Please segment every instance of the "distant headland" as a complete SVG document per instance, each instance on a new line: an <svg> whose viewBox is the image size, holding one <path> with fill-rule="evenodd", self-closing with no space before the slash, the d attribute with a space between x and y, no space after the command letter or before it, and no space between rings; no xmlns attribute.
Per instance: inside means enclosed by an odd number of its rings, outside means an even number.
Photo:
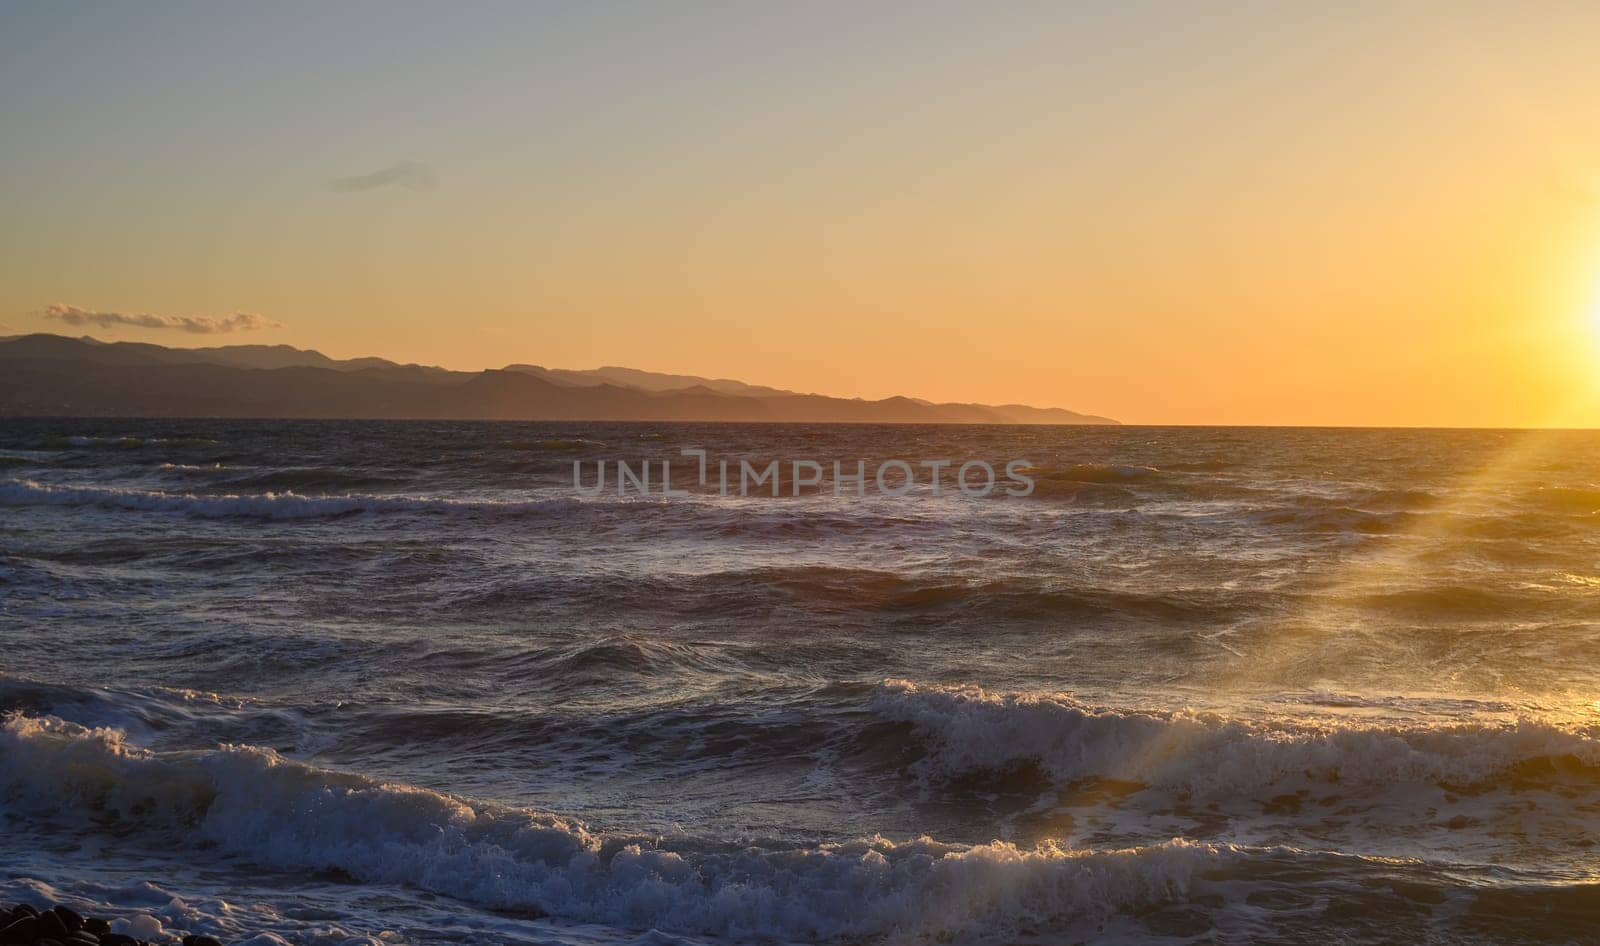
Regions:
<svg viewBox="0 0 1600 946"><path fill-rule="evenodd" d="M1106 425L1117 421L1059 408L933 402L902 396L868 400L800 393L736 381L609 367L587 370L550 369L524 363L474 372L398 363L375 357L335 360L315 351L280 345L242 345L192 349L41 334L0 338L0 416L72 416L740 422L1037 424Z"/></svg>

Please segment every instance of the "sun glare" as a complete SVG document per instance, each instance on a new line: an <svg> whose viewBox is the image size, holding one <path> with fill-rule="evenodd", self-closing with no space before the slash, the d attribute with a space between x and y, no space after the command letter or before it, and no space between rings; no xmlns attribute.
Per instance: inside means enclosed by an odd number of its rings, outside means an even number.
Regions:
<svg viewBox="0 0 1600 946"><path fill-rule="evenodd" d="M1593 295L1584 314L1584 322L1591 351L1596 355L1600 355L1600 291L1596 291Z"/></svg>

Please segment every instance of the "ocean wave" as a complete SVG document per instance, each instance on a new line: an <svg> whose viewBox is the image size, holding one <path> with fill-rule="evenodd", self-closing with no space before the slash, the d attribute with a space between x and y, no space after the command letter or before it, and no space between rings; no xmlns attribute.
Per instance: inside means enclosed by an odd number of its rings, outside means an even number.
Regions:
<svg viewBox="0 0 1600 946"><path fill-rule="evenodd" d="M1278 599L1273 594L1212 589L1173 589L1165 593L1143 593L1125 589L1073 586L1022 579L1006 579L981 582L947 582L909 585L875 602L876 609L891 612L937 612L960 611L992 618L1027 619L1094 618L1145 621L1207 623L1227 621L1272 607Z"/></svg>
<svg viewBox="0 0 1600 946"><path fill-rule="evenodd" d="M295 763L266 748L232 744L208 751L156 752L130 745L118 729L84 727L49 717L11 716L0 728L0 783L9 809L52 819L69 819L81 830L149 831L206 844L263 865L294 870L336 870L363 882L402 884L495 909L510 909L630 928L765 938L832 939L892 934L943 940L973 933L993 936L1066 919L1103 916L1181 899L1198 873L1242 856L1233 848L1181 841L1117 850L1022 849L1005 842L958 846L924 838L899 843L879 837L807 846L605 834L554 814L487 804Z"/></svg>
<svg viewBox="0 0 1600 946"><path fill-rule="evenodd" d="M588 450L606 446L604 442L578 437L570 438L550 438L534 441L513 441L500 444L503 449L515 451L550 452L570 452Z"/></svg>
<svg viewBox="0 0 1600 946"><path fill-rule="evenodd" d="M1139 497L1133 487L1150 485L1162 477L1162 472L1152 467L1093 463L1079 463L1062 466L1036 466L1025 468L1022 472L1034 481L1032 496L1042 500L1060 500L1083 504L1122 507L1135 503Z"/></svg>
<svg viewBox="0 0 1600 946"><path fill-rule="evenodd" d="M146 745L214 744L218 739L247 739L274 745L304 742L308 737L308 707L275 704L199 690L170 687L88 687L42 682L0 673L0 716L47 716L91 728L110 728L131 736Z"/></svg>
<svg viewBox="0 0 1600 946"><path fill-rule="evenodd" d="M1445 498L1438 493L1424 489L1397 487L1393 488L1375 488L1361 491L1354 497L1360 506L1415 511L1424 511L1435 507L1445 502Z"/></svg>
<svg viewBox="0 0 1600 946"><path fill-rule="evenodd" d="M1462 585L1435 585L1381 591L1355 596L1349 601L1371 611L1393 615L1409 615L1425 618L1451 618L1461 621L1490 621L1522 618L1527 619L1554 611L1572 613L1593 612L1596 603L1585 596L1513 589L1498 590L1480 586Z"/></svg>
<svg viewBox="0 0 1600 946"><path fill-rule="evenodd" d="M695 575L609 574L586 576L581 584L561 575L511 576L433 604L441 612L504 613L506 609L541 607L554 598L605 602L608 606L649 608L657 615L673 614L696 619L768 615L777 607L900 620L972 619L984 621L984 634L994 633L994 621L1015 621L1003 628L1037 630L1037 622L1069 620L1211 625L1281 609L1293 601L1287 593L1269 590L1177 587L1149 592L1027 577L972 580L953 574L906 575L883 569L810 564L708 571ZM1052 634L1062 631L1059 623L1050 624Z"/></svg>
<svg viewBox="0 0 1600 946"><path fill-rule="evenodd" d="M1249 515L1250 521L1263 526L1288 527L1296 531L1315 532L1346 532L1370 534L1389 534L1403 531L1418 520L1418 513L1401 510L1380 512L1340 505L1315 505L1307 507L1299 506L1256 510Z"/></svg>
<svg viewBox="0 0 1600 946"><path fill-rule="evenodd" d="M584 642L569 648L542 655L545 668L554 673L610 679L613 674L644 675L682 672L686 670L720 670L716 662L707 658L705 646L631 635L617 635Z"/></svg>
<svg viewBox="0 0 1600 946"><path fill-rule="evenodd" d="M1151 481L1161 476L1161 471L1151 466L1096 463L1076 463L1060 467L1038 466L1026 468L1023 472L1039 481L1070 482L1090 484L1131 484Z"/></svg>
<svg viewBox="0 0 1600 946"><path fill-rule="evenodd" d="M227 479L218 484L221 488L252 491L338 490L364 487L369 488L399 485L406 482L406 478L348 469L307 467L269 470L258 473L242 474Z"/></svg>
<svg viewBox="0 0 1600 946"><path fill-rule="evenodd" d="M1579 487L1573 486L1563 487L1547 486L1534 491L1529 498L1536 505L1548 510L1571 515L1590 516L1600 513L1600 486Z"/></svg>
<svg viewBox="0 0 1600 946"><path fill-rule="evenodd" d="M116 487L57 486L30 480L10 480L0 484L0 507L95 507L135 511L179 513L199 518L248 518L272 520L293 520L334 518L366 513L408 512L427 513L461 512L516 515L551 512L574 507L578 500L564 498L524 501L480 501L424 497L363 495L305 496L291 492L252 494L181 494Z"/></svg>
<svg viewBox="0 0 1600 946"><path fill-rule="evenodd" d="M1573 777L1600 791L1600 728L1568 728L1529 719L1507 724L1467 723L1444 726L1340 728L1249 723L1200 712L1126 712L1090 707L1062 694L999 694L975 687L941 687L890 679L880 686L870 705L879 718L910 724L931 750L919 765L923 777L949 780L1033 766L1059 785L1097 777L1162 787L1205 797L1262 797L1289 784L1345 789L1423 782L1458 786L1501 787Z"/></svg>
<svg viewBox="0 0 1600 946"><path fill-rule="evenodd" d="M132 435L108 436L95 436L73 435L51 441L52 446L64 448L90 448L105 447L129 449L151 446L205 446L218 444L216 440L203 437L147 437Z"/></svg>

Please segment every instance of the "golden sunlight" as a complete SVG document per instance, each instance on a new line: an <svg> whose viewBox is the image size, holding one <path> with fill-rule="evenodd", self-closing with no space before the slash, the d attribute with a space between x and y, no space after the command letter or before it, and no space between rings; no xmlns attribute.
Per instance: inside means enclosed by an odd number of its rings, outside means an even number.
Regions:
<svg viewBox="0 0 1600 946"><path fill-rule="evenodd" d="M1597 271L1594 280L1595 284L1589 295L1586 314L1586 320L1592 342L1600 353L1600 265L1597 265Z"/></svg>

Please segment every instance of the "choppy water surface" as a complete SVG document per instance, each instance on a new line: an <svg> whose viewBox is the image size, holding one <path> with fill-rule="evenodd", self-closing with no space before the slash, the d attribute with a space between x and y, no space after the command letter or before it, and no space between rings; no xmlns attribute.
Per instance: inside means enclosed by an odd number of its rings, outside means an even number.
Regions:
<svg viewBox="0 0 1600 946"><path fill-rule="evenodd" d="M779 941L1100 942L1595 942L1600 920L1600 434L1408 431L71 421L0 421L0 788L4 805L0 897L64 897L106 914L153 912L174 932L275 933L292 941L646 943ZM676 457L681 446L732 458L1030 460L1039 488L1024 500L919 490L904 498L575 498L572 461Z"/></svg>

